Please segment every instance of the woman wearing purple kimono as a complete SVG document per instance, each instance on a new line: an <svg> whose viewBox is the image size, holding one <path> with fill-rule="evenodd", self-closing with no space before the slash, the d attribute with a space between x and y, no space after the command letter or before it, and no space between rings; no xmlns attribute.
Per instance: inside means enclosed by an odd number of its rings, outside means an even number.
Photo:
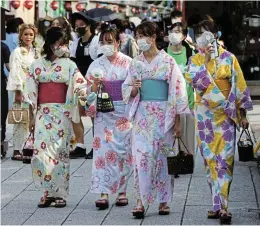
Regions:
<svg viewBox="0 0 260 226"><path fill-rule="evenodd" d="M134 217L144 217L144 205L151 204L156 200L159 204L159 214L164 215L169 214L170 210L166 204L172 200L173 190L173 178L168 174L167 159L163 152L164 148L171 148L174 140L174 135L180 136L180 114L190 113L188 103L185 80L179 68L174 59L167 54L164 50L159 51L156 46L156 40L158 36L158 28L156 24L152 22L144 22L137 27L135 31L138 45L142 53L131 62L126 80L123 85L123 95L124 101L130 105L129 119L133 121L132 152L133 156L135 196L137 200L137 206L133 211Z"/></svg>

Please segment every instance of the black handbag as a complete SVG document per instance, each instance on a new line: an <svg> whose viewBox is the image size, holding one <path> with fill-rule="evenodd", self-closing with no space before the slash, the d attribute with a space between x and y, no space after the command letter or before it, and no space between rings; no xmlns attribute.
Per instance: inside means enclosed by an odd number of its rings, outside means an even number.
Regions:
<svg viewBox="0 0 260 226"><path fill-rule="evenodd" d="M243 130L237 143L238 148L239 160L243 162L252 161L254 157L253 150L253 143L252 139L250 135L250 133L247 129L243 129ZM245 132L246 136L246 139L241 140L241 138L244 132Z"/></svg>
<svg viewBox="0 0 260 226"><path fill-rule="evenodd" d="M97 96L97 111L100 112L106 113L111 112L115 110L114 107L113 101L111 97L108 94L108 97L103 97L103 94L102 89L103 85L102 82L99 86Z"/></svg>
<svg viewBox="0 0 260 226"><path fill-rule="evenodd" d="M30 164L31 162L31 161L33 154L34 146L33 148L34 142L34 137L33 133L30 133L30 134L26 141L25 142L23 149L23 163L26 164Z"/></svg>
<svg viewBox="0 0 260 226"><path fill-rule="evenodd" d="M171 156L167 157L168 170L168 174L172 175L185 174L192 174L194 169L194 161L193 156L188 150L182 139L179 136L178 141L178 147L179 153L175 156ZM181 142L186 150L185 151L181 150L180 144ZM176 140L175 138L173 145L174 146Z"/></svg>

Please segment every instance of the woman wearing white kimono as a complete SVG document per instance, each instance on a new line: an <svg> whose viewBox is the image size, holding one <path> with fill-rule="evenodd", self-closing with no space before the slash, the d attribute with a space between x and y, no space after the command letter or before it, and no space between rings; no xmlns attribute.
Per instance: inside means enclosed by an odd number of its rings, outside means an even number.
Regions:
<svg viewBox="0 0 260 226"><path fill-rule="evenodd" d="M132 59L118 51L120 39L118 31L110 25L105 24L100 35L100 49L103 54L100 58L96 59L90 66L87 72L86 77L89 82L89 92L97 92L102 81L102 91L108 93L113 100L115 110L111 112L107 113L96 112L96 100L88 106L87 115L91 117L95 117L94 122L95 129L94 134L93 148L94 152L93 159L91 192L101 194L101 199L96 201L96 207L100 209L107 209L109 206L108 195L118 193L118 197L116 201L116 206L124 206L128 204L128 200L126 197L126 191L132 163L131 146L131 126L126 117L127 113L126 105L123 101L121 87L126 77L128 67ZM100 74L98 79L96 74Z"/></svg>
<svg viewBox="0 0 260 226"><path fill-rule="evenodd" d="M20 27L19 34L19 46L11 53L10 60L10 72L8 77L7 90L14 92L14 100L13 109L22 108L28 108L28 105L22 102L22 97L24 89L25 83L26 74L28 73L30 66L35 59L38 58L36 50L34 46L34 43L36 31L34 25L28 24L24 24ZM13 140L14 150L12 160L22 161L22 153L20 152L23 148L24 143L29 134L28 124L15 124L13 128Z"/></svg>
<svg viewBox="0 0 260 226"><path fill-rule="evenodd" d="M138 46L142 53L134 59L130 65L127 78L123 85L123 98L131 107L129 113L129 119L133 119L133 127L132 148L134 172L134 181L135 195L137 199L137 206L133 211L133 216L138 217L144 217L144 205L153 203L156 199L159 204L159 215L168 215L170 210L166 203L172 201L173 189L173 178L168 174L167 163L167 159L163 152L163 148L172 148L174 138L173 135L180 136L180 114L189 113L187 93L184 77L174 59L169 56L164 50L159 51L156 46L156 39L158 36L158 28L156 24L152 22L144 22L137 27L135 31Z"/></svg>

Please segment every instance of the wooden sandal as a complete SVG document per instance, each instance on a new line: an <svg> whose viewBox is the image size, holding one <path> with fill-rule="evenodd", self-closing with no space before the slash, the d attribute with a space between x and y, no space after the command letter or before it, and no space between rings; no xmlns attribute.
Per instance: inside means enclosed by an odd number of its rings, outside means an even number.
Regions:
<svg viewBox="0 0 260 226"><path fill-rule="evenodd" d="M158 214L161 215L169 215L170 211L170 208L167 206L162 206L164 207L159 207L159 211Z"/></svg>
<svg viewBox="0 0 260 226"><path fill-rule="evenodd" d="M23 157L22 152L21 154L19 150L14 150L13 155L11 158L12 160L17 161L23 161Z"/></svg>
<svg viewBox="0 0 260 226"><path fill-rule="evenodd" d="M132 211L134 217L138 218L137 219L141 218L145 218L144 217L145 210L144 207L135 207Z"/></svg>
<svg viewBox="0 0 260 226"><path fill-rule="evenodd" d="M220 215L219 217L219 211L214 211L210 210L209 212L208 210L208 216L207 214L208 219L219 219Z"/></svg>
<svg viewBox="0 0 260 226"><path fill-rule="evenodd" d="M219 213L219 217L221 225L222 224L230 224L232 219L232 214L228 212L225 210L221 210Z"/></svg>
<svg viewBox="0 0 260 226"><path fill-rule="evenodd" d="M117 198L115 204L117 206L124 206L128 205L128 200L125 196L124 198Z"/></svg>
<svg viewBox="0 0 260 226"><path fill-rule="evenodd" d="M95 202L96 203L96 207L100 209L100 210L104 210L109 208L109 204L108 199L100 199Z"/></svg>
<svg viewBox="0 0 260 226"><path fill-rule="evenodd" d="M62 198L56 198L55 201L55 207L58 208L62 208L66 206L66 200L65 200Z"/></svg>
<svg viewBox="0 0 260 226"><path fill-rule="evenodd" d="M38 203L38 208L44 208L49 207L54 201L55 203L55 198L53 197L42 197L39 204Z"/></svg>

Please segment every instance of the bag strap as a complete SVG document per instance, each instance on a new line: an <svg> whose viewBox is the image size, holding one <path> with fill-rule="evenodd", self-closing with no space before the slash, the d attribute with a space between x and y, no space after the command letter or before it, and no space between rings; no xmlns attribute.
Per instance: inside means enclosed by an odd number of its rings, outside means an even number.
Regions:
<svg viewBox="0 0 260 226"><path fill-rule="evenodd" d="M243 130L239 138L239 142L240 141L243 134L245 132L247 136L250 140L252 143L253 143L250 133L248 129L243 129Z"/></svg>
<svg viewBox="0 0 260 226"><path fill-rule="evenodd" d="M181 138L181 137L176 138L178 139L178 144L179 152L181 150L180 145L182 143L188 153L191 154L189 151Z"/></svg>

